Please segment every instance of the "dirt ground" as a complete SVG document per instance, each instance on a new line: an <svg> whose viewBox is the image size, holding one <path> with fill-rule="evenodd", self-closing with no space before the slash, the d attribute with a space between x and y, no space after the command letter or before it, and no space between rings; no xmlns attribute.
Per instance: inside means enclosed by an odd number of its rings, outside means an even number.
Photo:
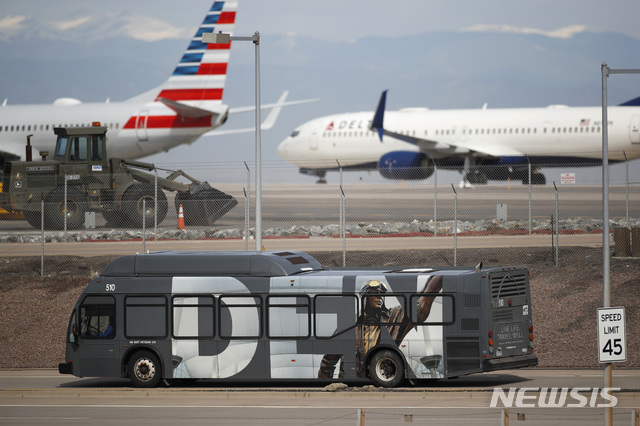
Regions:
<svg viewBox="0 0 640 426"><path fill-rule="evenodd" d="M598 368L597 329L597 308L603 305L602 249L574 248L562 248L561 264L556 267L547 248L519 248L508 252L488 249L458 250L458 265L472 266L481 261L487 266L526 265L530 270L535 343L540 367ZM40 258L6 257L0 261L0 368L55 367L64 360L65 332L71 310L83 288L113 257L91 257L55 256L45 258L46 277L40 277L41 265ZM625 306L627 335L627 361L615 367L640 367L640 259L611 258L611 306ZM385 252L348 252L347 266L450 266L450 253L433 250L406 250ZM308 252L326 266L342 266L342 252Z"/></svg>

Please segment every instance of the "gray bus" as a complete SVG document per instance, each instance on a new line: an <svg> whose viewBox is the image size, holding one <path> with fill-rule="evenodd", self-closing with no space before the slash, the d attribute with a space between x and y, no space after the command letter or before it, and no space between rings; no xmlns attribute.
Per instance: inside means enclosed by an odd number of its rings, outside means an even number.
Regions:
<svg viewBox="0 0 640 426"><path fill-rule="evenodd" d="M68 326L65 362L59 364L59 372L80 377L129 377L137 387L156 387L163 379L286 380L318 380L341 381L369 379L378 386L394 387L407 380L450 378L475 373L536 365L528 271L525 267L455 268L325 268L307 253L291 251L270 252L181 252L128 255L112 261L84 290L73 309Z"/></svg>

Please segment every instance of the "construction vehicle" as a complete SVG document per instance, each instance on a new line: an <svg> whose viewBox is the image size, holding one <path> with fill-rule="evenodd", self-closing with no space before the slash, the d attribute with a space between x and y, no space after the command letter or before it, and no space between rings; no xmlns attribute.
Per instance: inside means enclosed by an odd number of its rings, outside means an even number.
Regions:
<svg viewBox="0 0 640 426"><path fill-rule="evenodd" d="M45 229L77 229L85 224L85 212L100 212L107 221L107 226L139 227L160 224L166 217L168 206L167 198L163 190L176 192L175 201L176 212L182 203L185 225L211 225L235 206L238 202L235 198L211 187L207 182L200 182L180 170L175 171L156 168L153 164L118 158L108 158L106 128L95 122L92 127L61 127L53 128L57 138L53 160L47 160L48 152L41 152L42 161L33 162L29 137L27 141L26 161L5 163L3 174L3 188L0 194L0 206L10 211L22 211L31 226L40 229L43 222ZM158 169L171 173L166 177L158 177ZM186 184L175 180L181 176L191 182Z"/></svg>

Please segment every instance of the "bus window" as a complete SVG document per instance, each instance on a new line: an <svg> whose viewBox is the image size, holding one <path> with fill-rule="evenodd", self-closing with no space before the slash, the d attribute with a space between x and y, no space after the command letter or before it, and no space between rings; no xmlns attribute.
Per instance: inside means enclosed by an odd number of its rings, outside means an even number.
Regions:
<svg viewBox="0 0 640 426"><path fill-rule="evenodd" d="M358 298L354 295L317 295L314 299L314 326L316 338L331 338L352 329L355 327L358 315Z"/></svg>
<svg viewBox="0 0 640 426"><path fill-rule="evenodd" d="M165 337L167 333L166 328L167 310L165 297L159 296L130 296L125 299L125 334L127 337L146 338L156 338Z"/></svg>
<svg viewBox="0 0 640 426"><path fill-rule="evenodd" d="M215 329L214 324L214 300L212 296L190 297L181 297L177 296L173 298L173 336L176 338L213 338Z"/></svg>
<svg viewBox="0 0 640 426"><path fill-rule="evenodd" d="M262 330L260 318L262 317L262 302L260 296L221 296L219 300L220 330L220 337L227 339L243 339L260 338Z"/></svg>
<svg viewBox="0 0 640 426"><path fill-rule="evenodd" d="M115 299L111 296L87 296L83 301L80 307L80 337L87 339L104 338L113 338L115 334Z"/></svg>
<svg viewBox="0 0 640 426"><path fill-rule="evenodd" d="M361 312L363 313L361 321L371 325L375 324L396 325L401 324L405 321L406 309L405 310L406 302L404 294L385 293L369 295L366 293L362 296L361 305Z"/></svg>
<svg viewBox="0 0 640 426"><path fill-rule="evenodd" d="M448 294L439 294L431 296L424 296L419 294L411 295L411 322L417 325L452 325L455 321L455 312L453 296ZM418 318L421 306L424 306L424 303L428 303L431 299L432 301L430 312L426 320L422 321Z"/></svg>
<svg viewBox="0 0 640 426"><path fill-rule="evenodd" d="M269 296L267 299L267 309L268 337L273 338L306 338L310 337L310 325L311 321L310 312L310 298L307 296Z"/></svg>

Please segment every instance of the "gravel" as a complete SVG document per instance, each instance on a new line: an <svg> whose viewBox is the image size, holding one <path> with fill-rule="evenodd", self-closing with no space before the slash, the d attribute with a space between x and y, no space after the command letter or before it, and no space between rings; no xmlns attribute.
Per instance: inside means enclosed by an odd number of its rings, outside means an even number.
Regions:
<svg viewBox="0 0 640 426"><path fill-rule="evenodd" d="M603 305L602 249L578 247L562 249L560 266L554 265L548 248L517 248L508 253L503 250L458 250L458 264L472 266L482 260L485 266L525 265L530 269L535 343L540 368L599 368L597 353L597 308ZM113 257L50 256L45 259L47 271L56 271L40 278L41 263L39 257L15 257L5 256L0 262L0 368L52 368L64 360L65 332L71 310L84 287ZM627 362L617 363L616 367L640 368L640 259L615 258L611 258L611 306L624 306L626 315ZM446 259L451 254L435 250L406 250L385 252L348 252L347 257L348 266L449 266ZM309 252L325 266L341 266L342 252Z"/></svg>

